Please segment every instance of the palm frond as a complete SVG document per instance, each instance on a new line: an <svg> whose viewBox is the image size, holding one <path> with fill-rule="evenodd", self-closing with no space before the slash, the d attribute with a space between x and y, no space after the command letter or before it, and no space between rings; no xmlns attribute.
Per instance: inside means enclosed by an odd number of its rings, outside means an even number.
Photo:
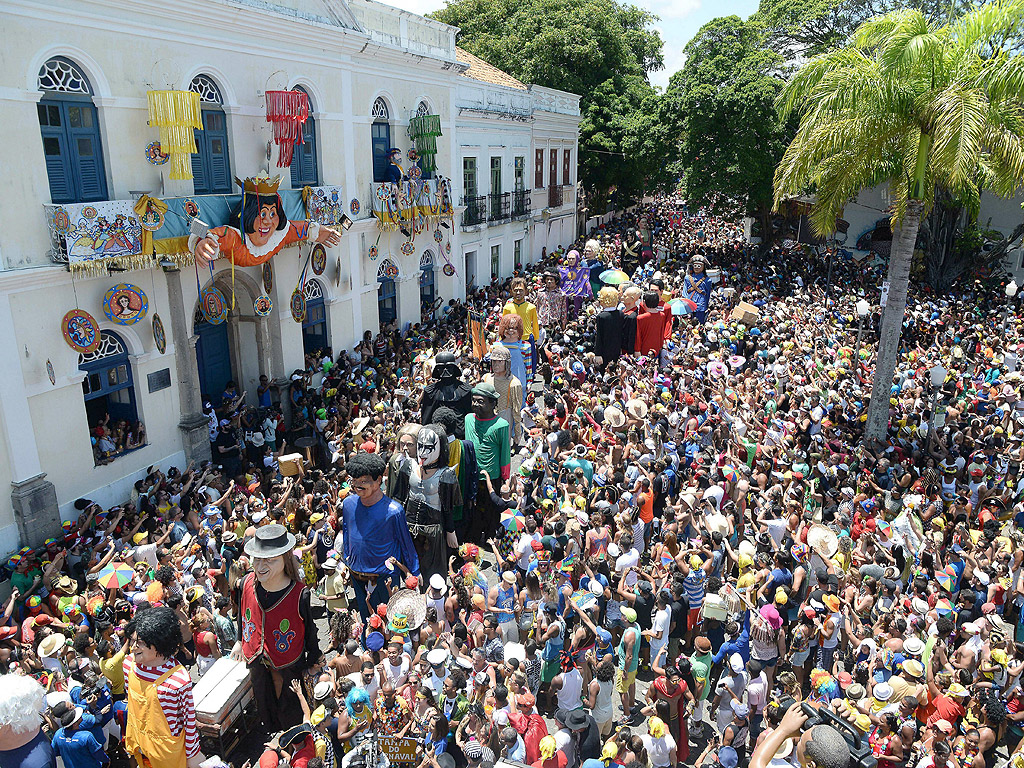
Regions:
<svg viewBox="0 0 1024 768"><path fill-rule="evenodd" d="M984 147L983 138L987 125L988 102L979 91L960 83L952 83L935 96L925 113L925 120L933 138L930 162L939 172L945 186L956 192L974 184L977 173L977 162Z"/></svg>

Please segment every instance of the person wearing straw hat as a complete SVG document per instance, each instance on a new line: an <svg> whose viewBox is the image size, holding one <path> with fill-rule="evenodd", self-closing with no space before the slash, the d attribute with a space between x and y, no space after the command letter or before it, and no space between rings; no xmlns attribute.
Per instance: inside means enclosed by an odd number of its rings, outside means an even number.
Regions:
<svg viewBox="0 0 1024 768"><path fill-rule="evenodd" d="M291 679L297 679L320 655L310 604L310 592L299 577L297 561L293 554L296 538L281 525L275 523L259 528L246 543L245 552L253 561L253 570L245 576L238 590L239 617L238 622L239 638L232 651L232 659L245 661L250 671L254 693L260 718L269 731L277 731L302 722L301 705L289 686Z"/></svg>

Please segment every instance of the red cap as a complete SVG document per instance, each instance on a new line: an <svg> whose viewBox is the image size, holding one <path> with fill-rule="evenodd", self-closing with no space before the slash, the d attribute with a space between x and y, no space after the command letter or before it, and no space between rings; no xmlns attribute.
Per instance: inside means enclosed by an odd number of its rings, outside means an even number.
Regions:
<svg viewBox="0 0 1024 768"><path fill-rule="evenodd" d="M41 614L34 617L33 622L34 626L47 626L51 624L53 617L47 614Z"/></svg>
<svg viewBox="0 0 1024 768"><path fill-rule="evenodd" d="M816 618L816 613L813 608L809 606L804 608L804 614L807 618L812 619Z"/></svg>
<svg viewBox="0 0 1024 768"><path fill-rule="evenodd" d="M367 441L359 446L361 451L368 453L375 453L376 449L376 444L371 441Z"/></svg>
<svg viewBox="0 0 1024 768"><path fill-rule="evenodd" d="M417 576L409 576L405 581L405 585L407 589L417 589L419 584Z"/></svg>
<svg viewBox="0 0 1024 768"><path fill-rule="evenodd" d="M376 613L381 619L386 619L387 615L387 605L384 603L382 603L377 606Z"/></svg>
<svg viewBox="0 0 1024 768"><path fill-rule="evenodd" d="M533 551L538 552L544 549L544 546L542 542L534 539L531 543L531 547Z"/></svg>
<svg viewBox="0 0 1024 768"><path fill-rule="evenodd" d="M370 628L380 628L382 625L382 620L380 616L376 614L372 614L368 619L367 624ZM385 613L386 611L386 604L385 607Z"/></svg>

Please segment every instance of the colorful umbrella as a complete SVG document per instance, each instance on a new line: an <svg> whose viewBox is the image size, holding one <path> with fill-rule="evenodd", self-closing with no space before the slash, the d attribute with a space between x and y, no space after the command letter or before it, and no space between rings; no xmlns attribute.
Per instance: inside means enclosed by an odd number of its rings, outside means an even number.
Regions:
<svg viewBox="0 0 1024 768"><path fill-rule="evenodd" d="M936 601L935 609L941 617L942 616L951 614L953 610L952 602L949 599L943 598Z"/></svg>
<svg viewBox="0 0 1024 768"><path fill-rule="evenodd" d="M942 589L948 592L952 592L957 579L957 574L956 569L951 566L947 566L944 570L936 574L936 579Z"/></svg>
<svg viewBox="0 0 1024 768"><path fill-rule="evenodd" d="M697 308L697 304L688 298L677 298L668 303L672 315L678 316L692 314Z"/></svg>
<svg viewBox="0 0 1024 768"><path fill-rule="evenodd" d="M610 269L602 272L599 277L602 282L609 285L618 285L628 281L630 279L627 273L617 269Z"/></svg>
<svg viewBox="0 0 1024 768"><path fill-rule="evenodd" d="M502 512L500 517L500 521L504 528L509 531L520 532L524 530L526 526L525 518L515 509L509 509Z"/></svg>
<svg viewBox="0 0 1024 768"><path fill-rule="evenodd" d="M122 562L113 562L102 569L98 575L98 584L104 589L111 589L123 587L132 581L134 574L132 567Z"/></svg>
<svg viewBox="0 0 1024 768"><path fill-rule="evenodd" d="M737 482L739 479L739 474L733 466L728 465L724 465L721 471L726 481L731 482Z"/></svg>

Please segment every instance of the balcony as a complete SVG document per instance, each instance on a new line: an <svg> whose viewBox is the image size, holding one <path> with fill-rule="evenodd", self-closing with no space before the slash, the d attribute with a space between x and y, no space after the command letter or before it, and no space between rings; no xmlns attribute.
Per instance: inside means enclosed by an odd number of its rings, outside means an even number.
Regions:
<svg viewBox="0 0 1024 768"><path fill-rule="evenodd" d="M489 222L498 222L507 220L511 218L510 211L511 197L511 193L493 193L489 195L488 218Z"/></svg>
<svg viewBox="0 0 1024 768"><path fill-rule="evenodd" d="M563 206L563 187L559 185L550 185L548 188L548 208L555 208Z"/></svg>
<svg viewBox="0 0 1024 768"><path fill-rule="evenodd" d="M462 219L462 226L467 227L481 224L486 221L486 196L467 196L463 198L463 204L465 208Z"/></svg>
<svg viewBox="0 0 1024 768"><path fill-rule="evenodd" d="M530 216L531 211L530 190L517 190L513 193L512 208L512 214L513 218L522 218Z"/></svg>

